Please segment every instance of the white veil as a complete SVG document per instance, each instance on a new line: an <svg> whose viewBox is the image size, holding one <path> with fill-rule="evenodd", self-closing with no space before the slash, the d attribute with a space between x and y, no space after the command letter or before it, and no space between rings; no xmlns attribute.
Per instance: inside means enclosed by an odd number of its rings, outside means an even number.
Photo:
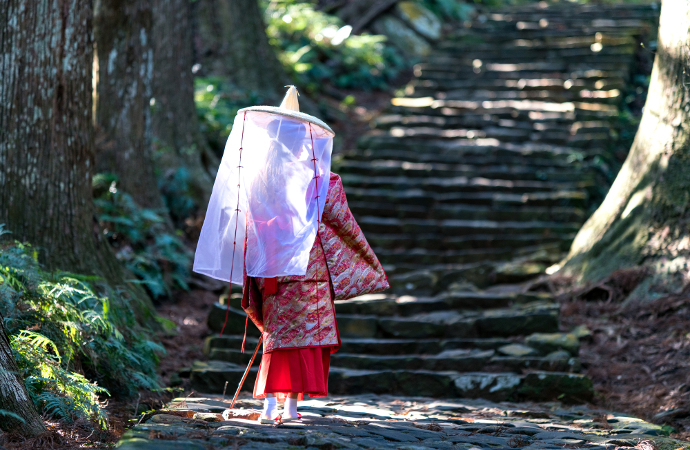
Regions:
<svg viewBox="0 0 690 450"><path fill-rule="evenodd" d="M193 271L218 279L242 285L245 266L248 276L269 278L279 276L306 274L310 251L313 245L327 196L330 172L333 132L319 120L305 114L290 112L285 115L280 108L255 107L241 110L235 118L232 130L227 142L198 243Z"/></svg>

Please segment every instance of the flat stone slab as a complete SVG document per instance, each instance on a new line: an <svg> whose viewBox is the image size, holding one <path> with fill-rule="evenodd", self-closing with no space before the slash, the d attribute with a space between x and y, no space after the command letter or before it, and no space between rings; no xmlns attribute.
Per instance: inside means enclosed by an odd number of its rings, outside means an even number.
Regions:
<svg viewBox="0 0 690 450"><path fill-rule="evenodd" d="M501 308L478 311L457 309L435 310L406 317L396 316L384 316L337 313L338 324L341 337L345 340L352 338L366 339L377 338L419 339L432 338L492 338L539 333L549 333L558 331L558 303L534 301L523 305L518 304L508 308Z"/></svg>
<svg viewBox="0 0 690 450"><path fill-rule="evenodd" d="M555 403L534 404L496 403L487 400L453 399L437 399L366 394L357 396L313 398L300 402L299 409L303 417L301 421L277 425L260 425L254 420L263 402L244 392L233 409L222 415L213 412L224 406L229 409L231 399L214 396L174 399L167 409L145 414L140 423L125 433L115 448L128 450L227 449L380 449L497 449L520 448L540 449L581 448L612 450L621 447L633 447L643 440L653 441L655 448L690 450L690 443L668 438L661 427L624 414L580 406L571 407Z"/></svg>

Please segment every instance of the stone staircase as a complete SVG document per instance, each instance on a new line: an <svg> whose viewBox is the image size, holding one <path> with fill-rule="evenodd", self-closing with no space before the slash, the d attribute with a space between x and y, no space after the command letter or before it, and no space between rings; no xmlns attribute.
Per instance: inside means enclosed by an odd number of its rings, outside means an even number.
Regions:
<svg viewBox="0 0 690 450"><path fill-rule="evenodd" d="M654 37L659 6L642 4L619 6L547 5L543 2L480 15L473 23L458 27L424 63L418 65L405 97L393 99L390 111L378 118L371 133L360 139L360 149L338 155L333 169L342 176L351 209L390 276L392 291L335 303L343 347L333 356L329 385L332 394L384 393L452 397L482 397L494 400L588 400L593 394L591 381L579 373L578 340L587 336L587 330L559 331L559 305L546 293L525 292L521 283L539 275L562 257L579 228L608 187L607 165L612 165L620 106L629 92L640 50L640 42ZM209 362L197 362L187 373L195 390L220 393L226 384L233 391L252 353L239 352L245 316L239 307L238 293L230 296L230 336L209 336L205 349ZM218 302L209 316L210 329L219 332L226 308ZM254 348L259 333L252 326L247 348Z"/></svg>
<svg viewBox="0 0 690 450"><path fill-rule="evenodd" d="M462 27L438 45L437 51L415 68L415 78L406 89L406 97L395 98L390 112L377 118L374 130L360 141L360 150L344 153L334 169L343 177L350 205L381 261L385 264L397 294L435 294L448 288L447 278L458 280L457 270L472 264L530 258L535 264L520 270L515 265L489 264L485 269L486 277L469 281L479 287L530 278L561 258L580 226L608 189L617 124L620 110L641 55L640 43L653 38L658 14L657 5L591 6L533 4L481 15L468 27Z"/></svg>

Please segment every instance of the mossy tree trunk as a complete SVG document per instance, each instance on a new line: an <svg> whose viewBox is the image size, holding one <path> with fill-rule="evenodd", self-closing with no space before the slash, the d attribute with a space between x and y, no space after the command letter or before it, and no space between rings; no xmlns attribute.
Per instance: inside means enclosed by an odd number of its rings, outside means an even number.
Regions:
<svg viewBox="0 0 690 450"><path fill-rule="evenodd" d="M225 77L241 88L256 91L265 98L268 104L279 103L285 92L284 86L289 83L289 79L268 40L263 15L257 0L200 0L198 7L199 27L198 52L207 73Z"/></svg>
<svg viewBox="0 0 690 450"><path fill-rule="evenodd" d="M111 286L125 286L128 278L99 231L92 200L92 178L94 167L92 108L92 71L93 55L91 2L87 0L38 0L30 2L7 0L0 10L0 105L0 220L11 233L10 238L31 243L38 251L40 261L50 270L58 269L103 277ZM136 301L123 304L120 296L112 299L115 315L132 318L128 310L135 310L141 322L152 315L152 305L141 288L128 286Z"/></svg>
<svg viewBox="0 0 690 450"><path fill-rule="evenodd" d="M559 274L573 276L580 282L599 281L618 269L643 266L650 274L628 297L629 301L652 299L669 292L677 291L690 281L688 274L690 257L690 1L663 0L661 11L658 46L646 104L638 132L628 157L603 203L578 233L565 263Z"/></svg>
<svg viewBox="0 0 690 450"><path fill-rule="evenodd" d="M9 341L4 326L4 318L0 314L0 410L12 412L24 420L20 420L0 413L0 429L8 432L12 431L17 432L27 437L35 436L47 430L33 403L26 389L13 356Z"/></svg>
<svg viewBox="0 0 690 450"><path fill-rule="evenodd" d="M119 187L132 196L136 203L146 208L161 208L163 204L156 180L152 154L150 101L152 97L153 53L151 42L152 8L151 0L101 0L96 3L94 14L94 32L96 43L96 87L96 171L101 172L112 172L118 177Z"/></svg>
<svg viewBox="0 0 690 450"><path fill-rule="evenodd" d="M160 169L167 175L181 167L185 168L189 173L190 194L199 206L205 207L212 189L213 181L219 162L212 153L200 131L194 101L192 34L191 25L191 5L189 0L153 0L153 41L154 61L152 114L153 136L156 159Z"/></svg>

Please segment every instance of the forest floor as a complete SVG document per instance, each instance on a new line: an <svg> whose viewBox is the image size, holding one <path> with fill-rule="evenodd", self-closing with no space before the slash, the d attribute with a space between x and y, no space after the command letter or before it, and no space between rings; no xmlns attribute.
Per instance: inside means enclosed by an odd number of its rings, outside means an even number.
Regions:
<svg viewBox="0 0 690 450"><path fill-rule="evenodd" d="M624 306L616 297L616 289L608 290L612 295L603 290L588 290L596 298L565 292L560 296L562 327L568 329L584 324L592 333L592 337L581 346L580 353L584 373L592 379L597 395L595 405L605 408L629 413L654 423L670 425L675 429L673 436L685 440L690 440L690 288L681 294L667 296L645 304ZM616 283L608 282L607 288Z"/></svg>

